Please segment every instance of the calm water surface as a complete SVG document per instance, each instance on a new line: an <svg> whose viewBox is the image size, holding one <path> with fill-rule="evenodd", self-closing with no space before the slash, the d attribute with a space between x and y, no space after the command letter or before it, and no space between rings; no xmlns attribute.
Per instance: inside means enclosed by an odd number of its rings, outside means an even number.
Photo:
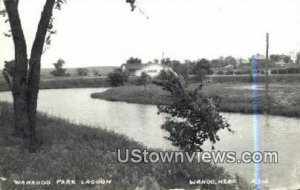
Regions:
<svg viewBox="0 0 300 190"><path fill-rule="evenodd" d="M87 124L93 127L97 127L106 128L125 135L149 147L164 149L174 149L170 143L163 138L167 133L161 130L160 126L164 121L164 115L157 115L157 110L156 106L148 105L132 104L121 102L112 102L90 98L90 94L94 92L100 92L106 90L105 88L90 88L86 89L62 89L40 90L38 106L38 110L49 114L67 119L75 123ZM266 180L266 186L272 188L289 188L293 189L300 188L300 125L299 119L274 116L268 116L258 115L258 121L260 137L259 142L261 151L277 151L279 155L279 164L263 164L260 166L261 174L261 180ZM234 134L224 131L219 132L221 140L216 146L216 150L225 151L236 151L238 156L244 151L254 151L254 137L253 133L254 115L238 114L231 114L223 113L223 117L227 118L232 128L235 132ZM254 164L217 164L222 166L231 173L236 173L245 178L250 182L254 179L255 169ZM9 92L0 92L0 101L11 101L11 96ZM210 144L206 143L205 149L210 150Z"/></svg>

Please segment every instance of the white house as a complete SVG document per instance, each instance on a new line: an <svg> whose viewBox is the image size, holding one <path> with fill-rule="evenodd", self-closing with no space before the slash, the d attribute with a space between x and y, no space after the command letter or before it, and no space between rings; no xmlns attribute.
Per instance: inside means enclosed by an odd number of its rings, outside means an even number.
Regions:
<svg viewBox="0 0 300 190"><path fill-rule="evenodd" d="M151 77L155 77L159 75L159 74L162 70L169 71L175 72L170 67L160 64L153 63L143 64L136 64L133 63L129 64L124 64L121 66L121 70L124 72L129 72L129 75L134 76L142 76L140 75L144 72Z"/></svg>

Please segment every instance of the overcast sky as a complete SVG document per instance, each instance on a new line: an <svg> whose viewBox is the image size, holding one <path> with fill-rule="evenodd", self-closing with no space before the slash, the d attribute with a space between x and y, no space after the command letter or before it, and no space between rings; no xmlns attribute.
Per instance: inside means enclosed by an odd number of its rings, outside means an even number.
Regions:
<svg viewBox="0 0 300 190"><path fill-rule="evenodd" d="M231 55L235 57L242 57L247 58L256 53L265 54L265 33L270 32L270 54L295 52L300 51L300 0L137 0L138 9L134 12L130 12L130 6L123 0L68 0L61 11L54 11L54 26L57 31L56 35L52 36L52 44L43 56L42 64L43 68L53 67L52 63L61 58L66 61L66 67L103 66L111 65L118 66L131 56L138 57L145 62L162 57L162 51L167 58L183 60L188 59L193 60L205 57L209 59ZM40 15L45 0L20 0L19 9L26 38L30 51ZM9 25L4 23L4 19L0 18L0 69L3 65L3 61L13 59L13 47L12 38L6 38L1 34L9 29ZM5 8L1 0L0 9Z"/></svg>

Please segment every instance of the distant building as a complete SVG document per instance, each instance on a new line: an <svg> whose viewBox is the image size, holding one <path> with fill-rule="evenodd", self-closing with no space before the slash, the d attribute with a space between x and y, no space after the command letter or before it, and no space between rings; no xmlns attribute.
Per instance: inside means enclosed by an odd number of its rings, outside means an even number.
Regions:
<svg viewBox="0 0 300 190"><path fill-rule="evenodd" d="M230 64L230 65L225 66L224 69L227 70L233 70L234 68L234 66Z"/></svg>
<svg viewBox="0 0 300 190"><path fill-rule="evenodd" d="M274 62L275 65L277 66L281 66L288 65L283 61L282 60Z"/></svg>
<svg viewBox="0 0 300 190"><path fill-rule="evenodd" d="M249 65L250 64L249 60L245 59L239 59L238 62L239 65Z"/></svg>
<svg viewBox="0 0 300 190"><path fill-rule="evenodd" d="M143 64L130 63L128 64L123 64L121 67L121 71L124 72L128 72L130 76L142 76L140 75L144 72L150 76L150 77L154 77L158 76L161 71L164 70L168 70L174 72L170 67L160 64L153 63Z"/></svg>

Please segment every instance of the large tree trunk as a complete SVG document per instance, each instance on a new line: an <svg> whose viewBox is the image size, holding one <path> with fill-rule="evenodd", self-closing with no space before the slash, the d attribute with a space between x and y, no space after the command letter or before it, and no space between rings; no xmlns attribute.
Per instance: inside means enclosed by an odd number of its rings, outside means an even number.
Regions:
<svg viewBox="0 0 300 190"><path fill-rule="evenodd" d="M45 39L55 3L55 0L47 0L44 7L38 27L35 39L33 45L29 62L29 75L27 78L28 68L27 47L22 28L17 6L18 6L18 0L3 0L8 14L15 48L15 60L16 64L14 69L13 82L11 88L13 96L15 130L17 135L21 135L29 139L29 151L34 153L36 146L36 118L37 102L40 78L40 74L41 56L42 56Z"/></svg>
<svg viewBox="0 0 300 190"><path fill-rule="evenodd" d="M35 39L33 45L29 62L30 69L29 73L28 84L28 91L27 95L28 101L28 105L29 127L29 151L34 152L36 148L36 119L37 103L39 87L40 79L40 74L41 56L42 56L45 39L52 14L53 8L56 0L47 0L42 13L39 23Z"/></svg>
<svg viewBox="0 0 300 190"><path fill-rule="evenodd" d="M27 68L28 61L27 56L27 49L26 42L24 36L18 11L17 6L13 0L4 0L4 2L8 15L14 43L15 51L15 66L13 75L12 90L13 98L14 106L13 104L14 110L14 123L15 131L16 135L26 136L26 132L25 132L29 122L28 118L27 105Z"/></svg>

